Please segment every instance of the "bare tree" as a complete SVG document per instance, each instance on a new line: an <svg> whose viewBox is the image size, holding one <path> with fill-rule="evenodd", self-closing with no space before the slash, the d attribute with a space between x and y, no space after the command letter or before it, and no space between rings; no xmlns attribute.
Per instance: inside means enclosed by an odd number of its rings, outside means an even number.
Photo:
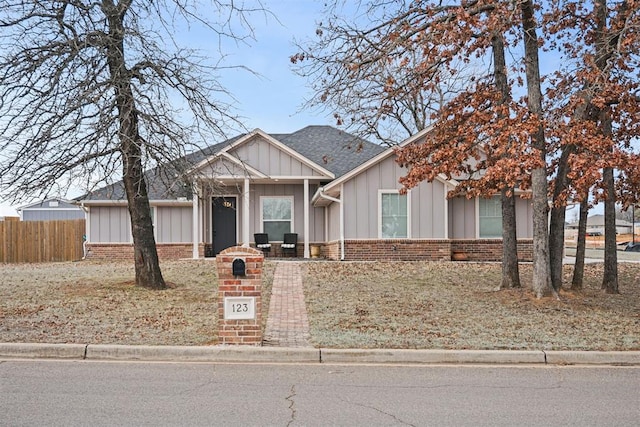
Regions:
<svg viewBox="0 0 640 427"><path fill-rule="evenodd" d="M506 157L514 158L515 146L496 155L492 148L497 144L481 138L490 107L495 110L496 127L505 126L499 134L508 135L506 123L513 105L505 57L504 33L509 24L499 5L485 5L475 2L441 5L393 0L388 2L357 2L353 10L344 11L342 1L330 2L325 21L318 28L316 41L307 46L299 46L300 52L292 57L297 73L309 77L315 95L308 103L313 106L321 106L331 111L339 124L364 137L372 137L390 144L416 133L436 121L434 148L423 156L432 158L428 163L419 155L407 155L412 147L403 147L398 159L410 169L409 176L400 182L408 188L422 181L430 173L422 173L422 165L429 163L437 172L455 176L471 176L471 165L465 160L451 168L446 159L439 163L435 158L474 157L481 151L487 155L487 160L477 163L480 167L505 161ZM520 286L517 257L514 178L488 184L486 179L477 179L478 186L466 194L489 196L501 194L503 221L503 288ZM483 61L470 61L472 57L483 58L490 49L494 65L490 71L480 69ZM479 123L452 107L457 105L484 114ZM463 138L462 134L470 135L471 142L457 144L465 152L458 156L453 155L455 141ZM492 100L489 109L477 96L489 93ZM475 170L474 176L490 176ZM508 167L512 172L519 168Z"/></svg>
<svg viewBox="0 0 640 427"><path fill-rule="evenodd" d="M192 141L222 134L225 126L236 120L231 113L229 93L216 80L221 57L212 63L198 52L180 47L179 35L195 24L208 29L214 46L227 37L241 42L252 35L246 19L251 10L242 9L236 3L213 0L206 5L186 0L98 0L91 2L79 0L0 0L0 190L4 199L44 195L50 188L61 183L90 188L122 178L126 189L134 247L136 282L139 286L161 289L165 287L155 246L144 169L182 156L195 148ZM206 7L221 19L217 22L206 19Z"/></svg>
<svg viewBox="0 0 640 427"><path fill-rule="evenodd" d="M424 129L432 123L441 106L460 92L475 73L472 66L459 57L446 62L440 60L432 62L423 45L414 39L394 38L402 32L403 25L409 26L420 18L420 4L410 5L401 0L393 0L386 2L362 2L344 3L340 1L329 2L316 31L316 40L297 44L299 52L291 58L296 74L308 78L313 94L304 105L308 108L319 108L330 112L338 125L364 138L369 138L392 145Z"/></svg>

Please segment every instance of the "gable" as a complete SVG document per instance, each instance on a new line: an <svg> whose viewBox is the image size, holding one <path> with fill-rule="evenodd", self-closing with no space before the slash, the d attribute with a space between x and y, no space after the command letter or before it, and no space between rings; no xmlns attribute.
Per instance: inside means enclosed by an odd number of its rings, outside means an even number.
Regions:
<svg viewBox="0 0 640 427"><path fill-rule="evenodd" d="M174 200L178 198L191 198L190 179L175 178L184 173L184 166L188 164L188 170L210 178L237 179L247 178L257 181L268 182L309 179L318 182L330 182L360 166L385 150L385 148L329 126L309 126L289 134L268 134L258 129L246 134L239 135L189 154L173 163L167 163L144 172L150 200ZM122 201L126 199L122 180L77 197L77 201Z"/></svg>
<svg viewBox="0 0 640 427"><path fill-rule="evenodd" d="M32 210L65 210L69 209L74 210L80 210L80 207L77 206L66 200L57 198L52 198L25 206L17 208L19 211Z"/></svg>
<svg viewBox="0 0 640 427"><path fill-rule="evenodd" d="M265 178L265 175L260 172L246 163L230 155L225 154L225 155L216 156L213 161L200 168L200 174L204 177L214 179L230 179L245 178L243 177L254 179Z"/></svg>
<svg viewBox="0 0 640 427"><path fill-rule="evenodd" d="M273 137L257 129L251 133L238 138L232 143L225 146L216 153L200 162L194 169L209 176L233 178L248 177L267 180L290 179L319 179L330 180L336 177L332 172L317 164Z"/></svg>
<svg viewBox="0 0 640 427"><path fill-rule="evenodd" d="M275 145L270 141L259 135L229 151L228 154L234 157L244 164L250 165L265 175L273 178L282 177L328 177L328 171L323 171L318 167L314 167L313 163L302 156L290 151L286 151L280 146Z"/></svg>

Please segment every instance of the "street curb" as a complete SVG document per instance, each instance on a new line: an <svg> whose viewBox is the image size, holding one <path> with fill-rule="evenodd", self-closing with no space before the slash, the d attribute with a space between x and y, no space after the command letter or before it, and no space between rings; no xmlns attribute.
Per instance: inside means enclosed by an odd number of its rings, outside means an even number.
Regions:
<svg viewBox="0 0 640 427"><path fill-rule="evenodd" d="M421 350L399 349L373 349L369 350L347 349L321 349L322 363L396 363L419 364L545 364L544 351L519 351L483 350Z"/></svg>
<svg viewBox="0 0 640 427"><path fill-rule="evenodd" d="M139 361L233 363L271 363L384 364L481 364L508 365L524 364L537 365L587 365L640 366L640 351L553 351L531 350L429 350L394 349L322 349L307 347L271 347L249 346L157 346L135 345L81 344L0 343L0 358L9 359L47 359L111 361Z"/></svg>
<svg viewBox="0 0 640 427"><path fill-rule="evenodd" d="M555 365L580 365L584 364L603 365L640 365L640 351L552 351L545 351L547 363Z"/></svg>
<svg viewBox="0 0 640 427"><path fill-rule="evenodd" d="M0 357L25 358L44 358L67 359L84 359L87 345L83 344L63 344L29 343L0 343Z"/></svg>
<svg viewBox="0 0 640 427"><path fill-rule="evenodd" d="M87 360L128 360L151 361L214 362L258 362L281 363L319 363L319 350L312 348L284 348L249 346L136 346L114 345L92 345L87 345Z"/></svg>

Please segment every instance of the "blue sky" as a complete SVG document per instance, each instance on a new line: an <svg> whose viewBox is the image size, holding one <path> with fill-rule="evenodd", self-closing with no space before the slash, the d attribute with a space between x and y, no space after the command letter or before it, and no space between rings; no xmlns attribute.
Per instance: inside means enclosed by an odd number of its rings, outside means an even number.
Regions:
<svg viewBox="0 0 640 427"><path fill-rule="evenodd" d="M231 69L221 74L221 82L235 98L235 113L242 117L242 122L247 130L258 128L270 133L289 133L309 125L336 124L327 112L303 110L303 102L312 95L304 78L297 76L292 72L289 57L296 52L294 40L301 41L314 37L317 22L321 20L324 2L309 0L265 0L264 5L274 16L257 13L250 17L250 22L254 31L255 39L243 44L226 42L223 46L224 53L228 55L224 64L246 66L258 75L239 69ZM191 46L205 49L210 48L213 56L219 56L217 49L217 41L201 32L185 36ZM16 215L15 209L5 202L0 201L0 216ZM84 193L79 189L72 189L69 193L52 196L72 198ZM229 136L236 135L232 130Z"/></svg>
<svg viewBox="0 0 640 427"><path fill-rule="evenodd" d="M294 40L301 41L314 36L317 22L321 19L323 2L308 0L266 0L263 5L276 17L256 13L250 19L256 38L245 44L226 43L224 51L227 55L226 64L244 65L260 76L238 69L229 70L222 74L222 82L235 98L236 113L241 117L245 127L250 130L258 128L270 133L289 133L312 124L326 124L333 125L334 121L324 113L317 111L300 111L303 103L310 95L306 81L292 72L289 57L296 52ZM204 47L210 46L213 54L217 55L216 40L199 37L193 44ZM5 202L0 202L0 216L17 215L14 208ZM67 195L61 193L61 197L73 198L83 193L79 190L71 190Z"/></svg>
<svg viewBox="0 0 640 427"><path fill-rule="evenodd" d="M251 20L255 33L255 40L248 45L233 45L226 49L229 55L227 62L246 66L262 76L256 76L240 70L226 74L222 80L237 100L238 113L242 116L244 125L250 130L258 128L271 133L289 133L311 124L333 124L333 121L324 114L317 111L300 111L304 101L310 94L305 80L292 72L289 57L296 52L293 39L300 41L314 36L317 22L321 19L323 2L307 0L269 0L264 3L265 7L271 11L279 21L272 17L257 14Z"/></svg>

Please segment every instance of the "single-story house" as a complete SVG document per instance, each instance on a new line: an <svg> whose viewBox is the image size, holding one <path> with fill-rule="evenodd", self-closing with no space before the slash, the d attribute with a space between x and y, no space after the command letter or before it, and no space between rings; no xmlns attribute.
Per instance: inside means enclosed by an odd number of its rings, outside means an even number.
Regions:
<svg viewBox="0 0 640 427"><path fill-rule="evenodd" d="M587 218L587 225L586 229L587 235L604 236L604 214L595 214ZM631 234L633 229L633 224L625 220L620 219L616 219L616 234ZM567 225L567 229L577 231L578 227L578 222Z"/></svg>
<svg viewBox="0 0 640 427"><path fill-rule="evenodd" d="M85 213L82 208L75 204L71 201L60 198L50 198L45 200L17 208L22 221L40 221L63 220L85 219Z"/></svg>
<svg viewBox="0 0 640 427"><path fill-rule="evenodd" d="M405 195L400 194L398 180L406 172L396 162L394 149L376 145L329 126L309 126L290 134L269 134L257 129L188 156L191 164L190 180L166 183L158 169L147 172L149 195L159 256L163 258L196 258L211 256L232 245L255 246L255 233L267 233L271 247L270 255L280 255L285 233L296 233L298 237L297 255L308 259L311 247L320 247L323 257L338 260L386 259L393 260L450 260L453 251L464 251L468 260L501 260L501 211L499 198L447 198L447 193L459 184L442 176L430 183L425 181ZM133 257L130 223L123 186L119 182L86 195L76 200L87 212L87 240L88 258ZM532 259L532 208L529 200L517 199L517 233L519 241L519 259ZM402 143L417 143L426 135L424 130Z"/></svg>

